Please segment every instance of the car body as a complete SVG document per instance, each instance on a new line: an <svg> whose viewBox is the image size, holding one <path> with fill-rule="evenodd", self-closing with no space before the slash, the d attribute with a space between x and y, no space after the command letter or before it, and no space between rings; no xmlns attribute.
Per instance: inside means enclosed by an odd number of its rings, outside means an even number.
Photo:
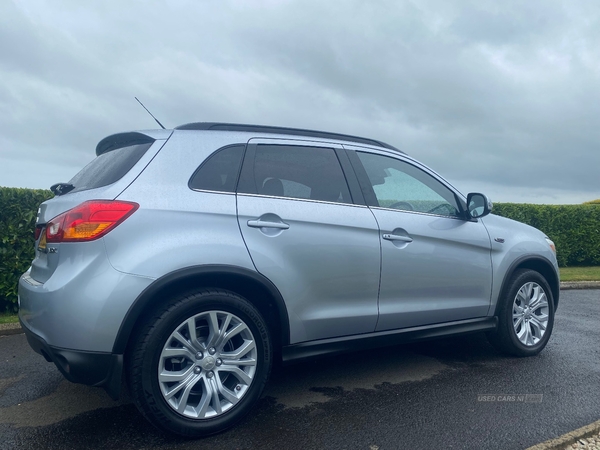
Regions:
<svg viewBox="0 0 600 450"><path fill-rule="evenodd" d="M19 316L31 346L54 364L71 381L104 387L114 399L119 396L123 378L127 379L138 408L154 425L185 436L201 436L221 431L242 418L260 396L274 360L291 361L374 346L484 331L499 350L521 356L537 354L549 339L559 295L559 277L554 245L542 232L523 224L490 214L491 203L482 193L464 196L438 174L392 146L370 139L309 130L234 124L194 123L168 130L129 132L108 136L96 148L97 157L69 182L53 186L56 196L41 205L37 220L36 257L19 282Z"/></svg>

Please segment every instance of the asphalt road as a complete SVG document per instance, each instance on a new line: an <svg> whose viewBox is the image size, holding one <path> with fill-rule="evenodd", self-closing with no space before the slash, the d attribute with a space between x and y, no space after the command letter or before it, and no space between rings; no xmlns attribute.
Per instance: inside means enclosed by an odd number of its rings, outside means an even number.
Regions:
<svg viewBox="0 0 600 450"><path fill-rule="evenodd" d="M520 359L499 356L481 334L358 353L283 368L273 375L269 388L253 414L231 431L202 440L188 441L163 434L148 424L126 399L116 404L100 389L71 384L63 379L54 366L30 350L23 334L0 337L0 449L105 449L235 449L239 448L282 449L453 449L521 449L560 435L600 419L600 290L563 291L552 337L546 349L538 357Z"/></svg>

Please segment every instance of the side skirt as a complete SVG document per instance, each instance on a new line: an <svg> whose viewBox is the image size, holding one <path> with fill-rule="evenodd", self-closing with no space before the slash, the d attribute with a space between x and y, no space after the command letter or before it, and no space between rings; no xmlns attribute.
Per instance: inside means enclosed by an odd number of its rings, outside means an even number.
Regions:
<svg viewBox="0 0 600 450"><path fill-rule="evenodd" d="M446 323L370 333L358 335L304 342L283 347L282 352L283 363L297 362L325 355L339 354L344 353L378 347L392 346L399 344L439 338L449 336L495 330L499 320L494 316Z"/></svg>

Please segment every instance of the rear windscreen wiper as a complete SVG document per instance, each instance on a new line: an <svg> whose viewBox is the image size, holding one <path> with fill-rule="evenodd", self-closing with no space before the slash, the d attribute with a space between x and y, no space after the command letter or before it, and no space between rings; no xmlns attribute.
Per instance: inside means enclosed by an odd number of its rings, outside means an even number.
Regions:
<svg viewBox="0 0 600 450"><path fill-rule="evenodd" d="M54 194L58 196L63 195L69 192L75 188L75 186L69 183L58 183L51 186L50 189Z"/></svg>

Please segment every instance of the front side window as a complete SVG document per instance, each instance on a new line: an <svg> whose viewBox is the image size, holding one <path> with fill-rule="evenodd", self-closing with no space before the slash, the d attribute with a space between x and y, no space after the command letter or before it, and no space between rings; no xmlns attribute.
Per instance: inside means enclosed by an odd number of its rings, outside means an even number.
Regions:
<svg viewBox="0 0 600 450"><path fill-rule="evenodd" d="M352 203L352 199L342 170L334 150L330 148L295 146L285 145L258 145L256 149L253 165L253 180L246 192L263 195L344 203Z"/></svg>
<svg viewBox="0 0 600 450"><path fill-rule="evenodd" d="M441 183L426 172L412 165L390 157L370 153L356 152L366 172L375 195L377 204L371 206L376 206L407 211L412 211L453 217L457 217L461 215L454 193Z"/></svg>

